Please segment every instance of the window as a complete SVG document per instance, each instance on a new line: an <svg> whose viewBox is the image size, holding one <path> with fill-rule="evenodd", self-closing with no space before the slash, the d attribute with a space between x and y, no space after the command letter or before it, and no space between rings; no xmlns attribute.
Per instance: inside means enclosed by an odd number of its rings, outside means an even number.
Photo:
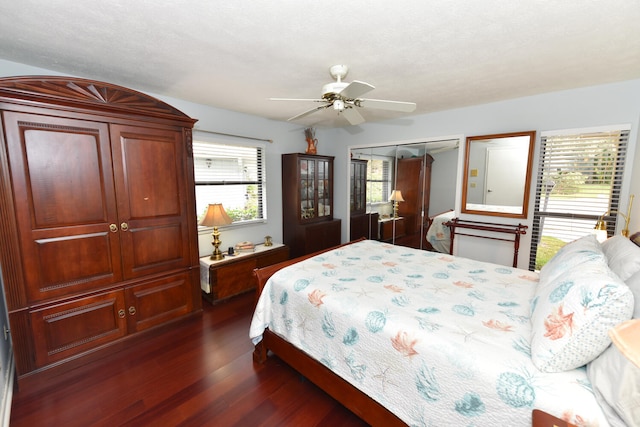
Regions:
<svg viewBox="0 0 640 427"><path fill-rule="evenodd" d="M390 171L391 167L391 162L388 158L380 159L371 158L368 162L367 187L368 203L386 203L391 192L391 175Z"/></svg>
<svg viewBox="0 0 640 427"><path fill-rule="evenodd" d="M599 217L610 210L618 210L629 133L629 129L618 129L613 130L563 134L553 133L542 134L537 182L529 268L537 271L566 243L592 232ZM617 219L617 215L606 217L609 236L613 233Z"/></svg>
<svg viewBox="0 0 640 427"><path fill-rule="evenodd" d="M265 203L266 198L263 162L264 162L264 145L235 145L212 141L210 137L194 135L193 145L196 204L198 219L203 216L209 203L222 203L227 213L232 219L234 224L266 220Z"/></svg>

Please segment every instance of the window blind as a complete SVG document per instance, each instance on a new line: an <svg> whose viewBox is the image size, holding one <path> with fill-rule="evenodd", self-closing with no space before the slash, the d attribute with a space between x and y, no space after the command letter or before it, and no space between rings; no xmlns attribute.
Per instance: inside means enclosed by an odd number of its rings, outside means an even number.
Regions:
<svg viewBox="0 0 640 427"><path fill-rule="evenodd" d="M203 141L193 141L194 169L197 212L199 216L205 212L209 203L222 203L227 212L235 222L266 219L264 204L265 196L264 181L264 146L246 146Z"/></svg>
<svg viewBox="0 0 640 427"><path fill-rule="evenodd" d="M391 192L391 167L390 169L391 161L387 158L385 159L370 159L368 162L367 191L368 203L379 203L386 202Z"/></svg>
<svg viewBox="0 0 640 427"><path fill-rule="evenodd" d="M629 135L629 129L616 129L616 130L567 134L541 135L541 141L537 175L535 204L532 229L532 238L529 268L537 271L560 247L569 242L592 232L599 217L609 211L619 209L622 182ZM617 215L606 217L609 235L612 235L616 227Z"/></svg>

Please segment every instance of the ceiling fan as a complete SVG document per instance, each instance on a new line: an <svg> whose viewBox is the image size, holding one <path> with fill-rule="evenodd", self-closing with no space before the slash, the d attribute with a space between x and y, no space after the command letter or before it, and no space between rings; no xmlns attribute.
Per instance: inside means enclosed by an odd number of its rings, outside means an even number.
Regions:
<svg viewBox="0 0 640 427"><path fill-rule="evenodd" d="M350 83L342 81L346 76L348 72L348 66L344 65L335 65L329 68L330 75L337 81L323 85L321 99L270 98L270 100L279 101L297 101L318 102L324 104L323 105L307 110L288 119L290 121L304 117L318 111L326 109L331 107L341 115L352 125L362 124L365 120L359 112L358 108L367 108L380 109L403 112L412 112L416 109L416 104L411 102L406 102L361 98L361 96L375 88L374 86L364 82L355 80Z"/></svg>

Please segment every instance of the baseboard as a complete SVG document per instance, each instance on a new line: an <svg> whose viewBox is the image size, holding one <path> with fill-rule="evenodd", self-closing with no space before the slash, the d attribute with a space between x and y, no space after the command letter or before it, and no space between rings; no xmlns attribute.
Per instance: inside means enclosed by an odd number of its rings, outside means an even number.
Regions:
<svg viewBox="0 0 640 427"><path fill-rule="evenodd" d="M0 419L2 427L8 427L10 423L11 406L14 387L15 369L14 361L12 349L10 349L7 359L9 364L4 371L2 401L0 404Z"/></svg>

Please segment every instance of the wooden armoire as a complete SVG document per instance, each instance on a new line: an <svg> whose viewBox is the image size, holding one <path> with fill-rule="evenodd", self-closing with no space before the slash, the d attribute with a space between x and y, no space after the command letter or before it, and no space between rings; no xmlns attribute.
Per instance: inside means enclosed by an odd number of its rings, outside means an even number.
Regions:
<svg viewBox="0 0 640 427"><path fill-rule="evenodd" d="M201 311L191 132L195 120L167 104L142 93L111 84L76 78L45 76L0 78L0 220L0 234L2 277L19 384L28 384L31 379L59 373L98 357L104 357L127 344L140 333Z"/></svg>
<svg viewBox="0 0 640 427"><path fill-rule="evenodd" d="M398 210L398 215L404 218L405 230L407 235L411 235L422 234L428 221L431 178L431 166L433 162L433 157L428 154L420 157L402 158L397 161L396 181L395 188L401 191L404 201L399 203Z"/></svg>

